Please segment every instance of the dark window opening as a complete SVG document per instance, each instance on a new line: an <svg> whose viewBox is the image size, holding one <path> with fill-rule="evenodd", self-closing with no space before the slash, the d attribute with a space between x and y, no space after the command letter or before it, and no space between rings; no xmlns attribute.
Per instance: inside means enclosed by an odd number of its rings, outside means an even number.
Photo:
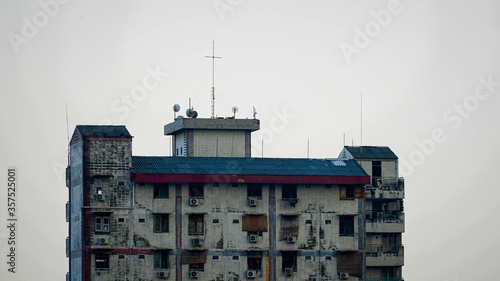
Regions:
<svg viewBox="0 0 500 281"><path fill-rule="evenodd" d="M169 268L169 251L164 250L160 250L158 251L154 251L154 268L159 269L165 269Z"/></svg>
<svg viewBox="0 0 500 281"><path fill-rule="evenodd" d="M260 252L248 252L248 259L247 257L248 269L251 270L262 270L262 253Z"/></svg>
<svg viewBox="0 0 500 281"><path fill-rule="evenodd" d="M285 270L285 268L291 268L295 271L297 271L297 252L293 251L283 251L282 254L282 270Z"/></svg>
<svg viewBox="0 0 500 281"><path fill-rule="evenodd" d="M233 223L238 224L239 222L239 220L238 219L234 219L233 222Z"/></svg>
<svg viewBox="0 0 500 281"><path fill-rule="evenodd" d="M138 255L138 258L141 259L145 259L145 255Z"/></svg>
<svg viewBox="0 0 500 281"><path fill-rule="evenodd" d="M382 176L382 170L381 161L372 161L372 177L377 178L381 178Z"/></svg>
<svg viewBox="0 0 500 281"><path fill-rule="evenodd" d="M232 259L235 260L239 260L239 256L232 256Z"/></svg>
<svg viewBox="0 0 500 281"><path fill-rule="evenodd" d="M204 270L204 263L197 263L193 264L189 264L189 269L192 270L197 270L201 271Z"/></svg>
<svg viewBox="0 0 500 281"><path fill-rule="evenodd" d="M331 224L331 220L325 220L325 224Z"/></svg>
<svg viewBox="0 0 500 281"><path fill-rule="evenodd" d="M213 219L213 223L216 224L214 223L219 223L219 219Z"/></svg>
<svg viewBox="0 0 500 281"><path fill-rule="evenodd" d="M95 217L95 232L98 233L105 233L109 234L110 233L110 229L109 216L97 216L99 217Z"/></svg>
<svg viewBox="0 0 500 281"><path fill-rule="evenodd" d="M119 260L120 259L124 259L125 257L125 255L118 255Z"/></svg>
<svg viewBox="0 0 500 281"><path fill-rule="evenodd" d="M109 269L109 255L107 254L95 254L95 268L98 269Z"/></svg>
<svg viewBox="0 0 500 281"><path fill-rule="evenodd" d="M238 183L234 183L233 182L232 187L239 187L239 184Z"/></svg>
<svg viewBox="0 0 500 281"><path fill-rule="evenodd" d="M262 185L260 184L248 184L247 187L247 197L253 197L262 198Z"/></svg>
<svg viewBox="0 0 500 281"><path fill-rule="evenodd" d="M189 187L189 194L190 198L203 198L204 196L204 189L203 184L190 184Z"/></svg>
<svg viewBox="0 0 500 281"><path fill-rule="evenodd" d="M121 223L125 222L125 219L123 218L118 218L118 222Z"/></svg>
<svg viewBox="0 0 500 281"><path fill-rule="evenodd" d="M190 214L189 217L188 234L195 235L203 235L204 233L204 218L203 214Z"/></svg>
<svg viewBox="0 0 500 281"><path fill-rule="evenodd" d="M343 215L338 217L340 221L339 224L339 232L340 236L354 236L354 216L350 215Z"/></svg>
<svg viewBox="0 0 500 281"><path fill-rule="evenodd" d="M308 224L312 224L312 220L306 220L306 222L304 223Z"/></svg>
<svg viewBox="0 0 500 281"><path fill-rule="evenodd" d="M157 233L167 233L168 231L168 225L169 223L168 214L155 214L154 217L154 232Z"/></svg>
<svg viewBox="0 0 500 281"><path fill-rule="evenodd" d="M139 221L139 223L145 223L145 219L143 218L141 218L137 221Z"/></svg>
<svg viewBox="0 0 500 281"><path fill-rule="evenodd" d="M218 260L219 258L219 256L215 255L213 256L212 257L213 260Z"/></svg>
<svg viewBox="0 0 500 281"><path fill-rule="evenodd" d="M297 186L293 184L286 184L282 186L282 198L285 199L296 199L297 197Z"/></svg>
<svg viewBox="0 0 500 281"><path fill-rule="evenodd" d="M354 199L355 197L355 188L352 186L341 186L340 189L340 198L343 199Z"/></svg>
<svg viewBox="0 0 500 281"><path fill-rule="evenodd" d="M154 194L153 198L169 198L169 187L168 183L165 183L161 184L155 184L154 187Z"/></svg>

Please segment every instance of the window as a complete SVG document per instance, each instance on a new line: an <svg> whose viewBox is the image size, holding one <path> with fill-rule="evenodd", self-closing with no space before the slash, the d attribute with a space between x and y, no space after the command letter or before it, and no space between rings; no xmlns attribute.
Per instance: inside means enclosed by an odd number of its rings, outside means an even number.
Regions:
<svg viewBox="0 0 500 281"><path fill-rule="evenodd" d="M138 219L139 223L145 223L145 219L144 218L140 218Z"/></svg>
<svg viewBox="0 0 500 281"><path fill-rule="evenodd" d="M372 161L372 177L379 178L382 176L382 170L381 161Z"/></svg>
<svg viewBox="0 0 500 281"><path fill-rule="evenodd" d="M95 232L105 233L109 233L110 231L109 216L98 216L96 217L95 218Z"/></svg>
<svg viewBox="0 0 500 281"><path fill-rule="evenodd" d="M354 216L350 215L343 215L339 216L339 218L340 222L339 223L339 232L340 236L354 236Z"/></svg>
<svg viewBox="0 0 500 281"><path fill-rule="evenodd" d="M239 220L237 219L233 219L233 223L238 224L239 222Z"/></svg>
<svg viewBox="0 0 500 281"><path fill-rule="evenodd" d="M165 269L169 268L169 251L165 250L157 250L159 251L154 251L154 268L157 269Z"/></svg>
<svg viewBox="0 0 500 281"><path fill-rule="evenodd" d="M312 224L312 220L306 220L306 222L304 223L308 224Z"/></svg>
<svg viewBox="0 0 500 281"><path fill-rule="evenodd" d="M293 268L294 271L297 271L297 252L295 251L283 251L282 254L282 270L284 270L286 268Z"/></svg>
<svg viewBox="0 0 500 281"><path fill-rule="evenodd" d="M239 260L239 256L232 256L232 259L235 260Z"/></svg>
<svg viewBox="0 0 500 281"><path fill-rule="evenodd" d="M109 263L109 254L95 254L95 268L98 269L108 269L110 268Z"/></svg>
<svg viewBox="0 0 500 281"><path fill-rule="evenodd" d="M262 185L260 184L248 184L247 187L247 197L251 197L262 198Z"/></svg>
<svg viewBox="0 0 500 281"><path fill-rule="evenodd" d="M123 218L118 218L118 222L121 223L125 222L125 219Z"/></svg>
<svg viewBox="0 0 500 281"><path fill-rule="evenodd" d="M247 257L248 269L251 270L262 270L262 252L248 252L248 259Z"/></svg>
<svg viewBox="0 0 500 281"><path fill-rule="evenodd" d="M213 258L211 259L215 260L219 260L219 256L217 255L215 255L211 257Z"/></svg>
<svg viewBox="0 0 500 281"><path fill-rule="evenodd" d="M340 189L340 198L341 200L345 200L354 199L354 187L352 186L341 186Z"/></svg>
<svg viewBox="0 0 500 281"><path fill-rule="evenodd" d="M145 259L145 255L138 255L138 259Z"/></svg>
<svg viewBox="0 0 500 281"><path fill-rule="evenodd" d="M190 198L203 198L204 196L204 191L203 184L190 184L189 187L189 194Z"/></svg>
<svg viewBox="0 0 500 281"><path fill-rule="evenodd" d="M98 195L102 195L103 194L102 187L96 187L96 190Z"/></svg>
<svg viewBox="0 0 500 281"><path fill-rule="evenodd" d="M325 220L325 224L331 224L331 220Z"/></svg>
<svg viewBox="0 0 500 281"><path fill-rule="evenodd" d="M219 219L213 219L213 222L214 224L219 223Z"/></svg>
<svg viewBox="0 0 500 281"><path fill-rule="evenodd" d="M190 214L189 217L188 234L195 235L200 235L204 234L204 218L203 214Z"/></svg>
<svg viewBox="0 0 500 281"><path fill-rule="evenodd" d="M293 184L284 184L286 185L282 185L282 198L285 199L296 199L297 197L297 186Z"/></svg>
<svg viewBox="0 0 500 281"><path fill-rule="evenodd" d="M118 259L124 259L125 257L125 255L118 255Z"/></svg>
<svg viewBox="0 0 500 281"><path fill-rule="evenodd" d="M164 183L160 184L155 184L154 187L154 193L153 198L169 198L169 187L168 183Z"/></svg>
<svg viewBox="0 0 500 281"><path fill-rule="evenodd" d="M168 231L168 226L169 222L168 218L168 214L155 214L154 217L154 232L157 233L167 233Z"/></svg>

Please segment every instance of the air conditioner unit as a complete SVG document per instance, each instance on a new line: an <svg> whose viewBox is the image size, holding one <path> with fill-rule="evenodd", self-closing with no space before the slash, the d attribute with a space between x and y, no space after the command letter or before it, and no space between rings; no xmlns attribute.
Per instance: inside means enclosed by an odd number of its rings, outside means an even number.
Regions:
<svg viewBox="0 0 500 281"><path fill-rule="evenodd" d="M292 276L293 270L293 268L285 268L284 271L285 276Z"/></svg>
<svg viewBox="0 0 500 281"><path fill-rule="evenodd" d="M257 274L257 271L255 270L248 270L246 273L246 275L248 279L252 279L256 278Z"/></svg>
<svg viewBox="0 0 500 281"><path fill-rule="evenodd" d="M157 272L157 279L167 279L169 276L169 271L161 271Z"/></svg>
<svg viewBox="0 0 500 281"><path fill-rule="evenodd" d="M109 239L107 238L97 238L95 241L95 245L108 245L109 243Z"/></svg>
<svg viewBox="0 0 500 281"><path fill-rule="evenodd" d="M296 237L290 236L291 237L287 237L286 240L287 243L292 244L296 242Z"/></svg>
<svg viewBox="0 0 500 281"><path fill-rule="evenodd" d="M248 237L248 241L251 243L256 243L258 240L258 235L256 234L249 234Z"/></svg>
<svg viewBox="0 0 500 281"><path fill-rule="evenodd" d="M195 247L199 247L203 245L203 239L201 238L194 238L190 241L192 241L192 246Z"/></svg>
<svg viewBox="0 0 500 281"><path fill-rule="evenodd" d="M192 279L198 279L199 275L199 271L193 270L192 269L189 273L189 277Z"/></svg>
<svg viewBox="0 0 500 281"><path fill-rule="evenodd" d="M96 200L101 201L103 201L105 198L106 197L102 194L96 194Z"/></svg>
<svg viewBox="0 0 500 281"><path fill-rule="evenodd" d="M256 207L258 203L257 199L253 198L248 198L248 200L249 206L254 207Z"/></svg>
<svg viewBox="0 0 500 281"><path fill-rule="evenodd" d="M339 272L340 279L348 279L349 277L349 273L341 272L340 274Z"/></svg>
<svg viewBox="0 0 500 281"><path fill-rule="evenodd" d="M190 198L189 201L190 206L198 206L199 204L199 200L195 198Z"/></svg>

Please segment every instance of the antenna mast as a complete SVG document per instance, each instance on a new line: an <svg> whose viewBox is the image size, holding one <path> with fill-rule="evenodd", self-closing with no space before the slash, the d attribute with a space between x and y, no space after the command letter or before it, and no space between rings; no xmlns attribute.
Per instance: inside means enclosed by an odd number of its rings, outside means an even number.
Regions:
<svg viewBox="0 0 500 281"><path fill-rule="evenodd" d="M360 136L360 151L361 155L363 153L362 150L362 139L363 125L362 118L363 120L362 103L362 93L361 91L360 107L361 107L360 111L361 117Z"/></svg>
<svg viewBox="0 0 500 281"><path fill-rule="evenodd" d="M205 58L211 58L212 60L212 89L211 87L212 94L211 113L211 118L214 119L215 117L215 112L214 114L215 108L215 94L214 77L215 59L216 58L223 58L221 57L217 57L215 56L214 47L214 40L213 43L213 49L212 56L205 56Z"/></svg>
<svg viewBox="0 0 500 281"><path fill-rule="evenodd" d="M69 127L69 122L67 106L67 102L65 102L66 119L67 135L68 144L67 142L68 148L68 167L70 164L70 144Z"/></svg>

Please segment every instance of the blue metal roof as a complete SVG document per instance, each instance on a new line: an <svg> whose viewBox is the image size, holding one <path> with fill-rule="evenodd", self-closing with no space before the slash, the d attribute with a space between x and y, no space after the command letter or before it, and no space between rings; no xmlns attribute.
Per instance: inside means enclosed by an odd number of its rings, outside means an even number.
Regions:
<svg viewBox="0 0 500 281"><path fill-rule="evenodd" d="M368 176L355 160L339 161L341 160L313 159L271 158L236 158L214 157L170 157L148 156L132 156L132 172L143 174L228 174L251 175L288 175L311 176Z"/></svg>
<svg viewBox="0 0 500 281"><path fill-rule="evenodd" d="M386 146L361 146L363 147L355 146L345 146L345 149L347 149L355 159L399 159L390 148Z"/></svg>

